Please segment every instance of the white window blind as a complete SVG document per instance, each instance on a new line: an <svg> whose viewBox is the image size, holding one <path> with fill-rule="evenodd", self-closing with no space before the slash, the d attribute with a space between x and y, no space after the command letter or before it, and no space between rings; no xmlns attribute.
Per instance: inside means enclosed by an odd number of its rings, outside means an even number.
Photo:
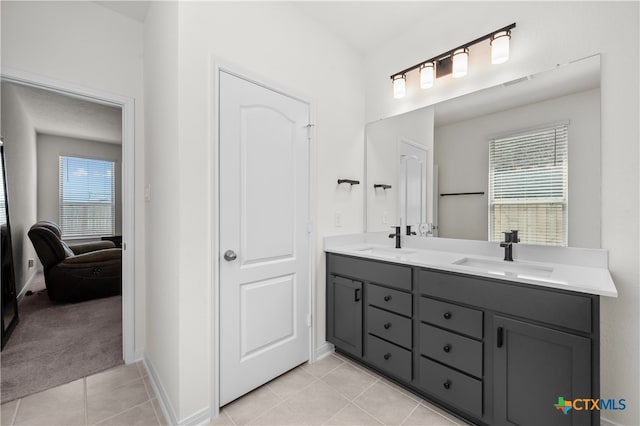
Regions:
<svg viewBox="0 0 640 426"><path fill-rule="evenodd" d="M113 235L115 226L115 187L114 182L115 162L108 161L60 156L59 163L60 226L64 237L88 237L106 235Z"/></svg>
<svg viewBox="0 0 640 426"><path fill-rule="evenodd" d="M493 241L502 241L503 236L502 232L517 228L522 243L544 245L567 246L568 139L568 126L564 124L490 140L489 150L489 238Z"/></svg>

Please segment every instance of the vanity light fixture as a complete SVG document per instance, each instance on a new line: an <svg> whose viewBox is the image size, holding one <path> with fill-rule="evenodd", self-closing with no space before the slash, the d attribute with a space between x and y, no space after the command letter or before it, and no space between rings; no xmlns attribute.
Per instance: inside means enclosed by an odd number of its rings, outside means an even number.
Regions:
<svg viewBox="0 0 640 426"><path fill-rule="evenodd" d="M401 98L405 96L406 92L406 77L404 73L403 74L399 74L393 77L393 86L394 98Z"/></svg>
<svg viewBox="0 0 640 426"><path fill-rule="evenodd" d="M422 89L430 88L434 85L435 77L435 62L428 62L420 65L420 84Z"/></svg>
<svg viewBox="0 0 640 426"><path fill-rule="evenodd" d="M433 87L436 79L451 74L455 78L459 78L467 75L468 67L469 47L489 39L491 47L491 64L500 64L506 62L509 58L511 30L516 27L516 22L505 27L501 28L467 43L408 68L392 75L391 76L394 98L401 98L405 96L406 92L406 73L419 69L420 75L420 84L421 88L426 89Z"/></svg>
<svg viewBox="0 0 640 426"><path fill-rule="evenodd" d="M452 78L458 78L463 77L467 75L469 50L468 48L456 49L452 55Z"/></svg>
<svg viewBox="0 0 640 426"><path fill-rule="evenodd" d="M509 58L509 52L511 33L510 31L501 31L491 36L490 42L492 51L492 64L500 64L506 62Z"/></svg>

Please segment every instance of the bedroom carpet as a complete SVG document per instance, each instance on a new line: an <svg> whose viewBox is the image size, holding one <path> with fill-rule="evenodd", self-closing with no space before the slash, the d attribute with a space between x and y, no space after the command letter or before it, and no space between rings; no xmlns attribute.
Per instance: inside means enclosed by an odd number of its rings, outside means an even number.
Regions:
<svg viewBox="0 0 640 426"><path fill-rule="evenodd" d="M45 290L41 273L31 287L33 294L24 296L18 306L20 321L0 354L1 394L1 402L3 403L62 384L67 383L123 363L122 356L122 325L121 296L117 296L72 304L56 304L50 301Z"/></svg>

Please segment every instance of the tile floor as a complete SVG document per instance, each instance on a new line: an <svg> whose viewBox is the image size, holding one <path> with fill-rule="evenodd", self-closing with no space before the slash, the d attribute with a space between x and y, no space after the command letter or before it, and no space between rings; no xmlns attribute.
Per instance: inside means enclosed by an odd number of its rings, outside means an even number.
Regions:
<svg viewBox="0 0 640 426"><path fill-rule="evenodd" d="M424 425L441 426L464 425L467 424L433 406L419 397L404 390L372 372L338 355L330 355L313 364L305 364L274 380L222 408L220 416L208 425L215 426L253 425Z"/></svg>
<svg viewBox="0 0 640 426"><path fill-rule="evenodd" d="M60 425L68 426L87 425L165 425L166 423L149 382L145 367L140 363L120 366L48 390L6 403L1 406L1 425L47 426Z"/></svg>
<svg viewBox="0 0 640 426"><path fill-rule="evenodd" d="M222 408L220 416L208 425L383 425L424 425L441 426L464 425L462 421L453 417L370 371L338 355L330 355L313 364L305 364L270 382ZM167 425L149 382L146 371L141 363L120 366L49 390L1 405L1 425L31 426L76 425Z"/></svg>

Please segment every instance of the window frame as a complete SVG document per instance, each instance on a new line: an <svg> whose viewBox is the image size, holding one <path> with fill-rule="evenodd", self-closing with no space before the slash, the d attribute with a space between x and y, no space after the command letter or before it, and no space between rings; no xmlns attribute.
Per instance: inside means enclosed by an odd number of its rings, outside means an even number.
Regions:
<svg viewBox="0 0 640 426"><path fill-rule="evenodd" d="M62 238L65 240L81 240L94 239L106 236L112 236L116 234L117 220L116 216L117 202L117 177L116 173L118 161L112 158L96 157L83 155L65 154L60 153L58 157L58 198L59 202L58 209L58 222L62 232ZM63 183L62 179L63 169L62 162L64 158L70 158L79 160L98 161L111 164L111 171L112 175L111 184L111 203L103 203L110 204L111 219L110 232L70 233L65 233L65 229L63 217L63 207L65 203L63 199Z"/></svg>
<svg viewBox="0 0 640 426"><path fill-rule="evenodd" d="M492 136L488 138L488 198L487 202L488 214L488 241L503 241L498 235L511 229L497 229L496 206L514 206L514 210L518 208L524 210L520 214L526 213L533 216L532 206L547 206L546 214L561 206L560 227L556 226L561 231L555 233L555 237L540 238L546 235L553 235L552 231L542 232L535 232L527 242L527 231L520 228L523 243L552 246L567 247L569 235L568 213L569 207L569 121L564 121ZM496 142L510 142L522 145L526 143L526 139L533 139L537 134L539 140L535 142L539 145L538 149L544 149L545 138L543 134L554 132L554 148L553 157L555 162L559 157L563 162L550 168L548 164L541 163L537 169L530 169L522 168L520 179L534 189L531 196L515 197L518 191L513 189L518 185L515 178L507 184L511 189L502 189L502 200L496 203L496 180L495 159L494 147ZM538 192L546 186L557 193L561 189L561 195L540 196ZM537 172L539 176L544 176L548 182L535 184ZM552 172L561 179L547 178L548 174ZM504 185L505 180L504 176L500 176ZM562 144L558 149L557 141ZM556 217L555 226L559 222ZM559 186L556 181L562 181ZM517 226L507 226L515 229ZM546 167L548 172L543 172ZM526 194L526 189L521 193Z"/></svg>

